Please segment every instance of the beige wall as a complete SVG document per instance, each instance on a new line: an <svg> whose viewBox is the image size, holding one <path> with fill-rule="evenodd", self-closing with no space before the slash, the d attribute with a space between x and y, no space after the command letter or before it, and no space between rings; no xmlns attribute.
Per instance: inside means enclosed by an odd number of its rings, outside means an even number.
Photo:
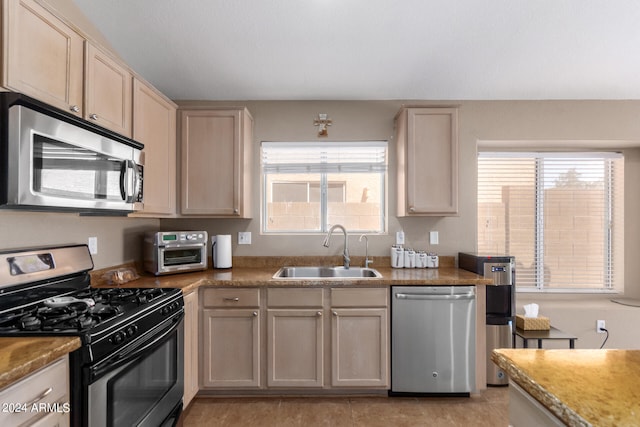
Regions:
<svg viewBox="0 0 640 427"><path fill-rule="evenodd" d="M141 241L144 231L157 229L159 225L158 219L146 219L115 217L81 217L76 214L66 213L54 213L11 211L0 211L0 250L33 247L41 247L49 245L76 244L86 244L89 237L98 237L98 254L93 256L94 266L99 269L121 264L126 262L139 260L141 256Z"/></svg>
<svg viewBox="0 0 640 427"><path fill-rule="evenodd" d="M377 256L386 255L388 247L393 243L395 231L403 229L406 234L407 245L448 255L476 249L476 147L478 143L527 147L534 141L544 141L549 147L568 141L590 141L592 147L620 148L640 146L640 101L466 101L459 103L460 177L460 216L445 218L396 218L390 207L388 222L389 235L370 237L370 251ZM253 245L246 246L234 245L234 255L269 255L282 254L313 255L340 254L339 239L334 239L331 249L321 247L322 237L259 236L259 203L255 203L252 220L158 220L123 218L88 218L70 214L0 212L0 249L48 244L85 243L88 236L99 236L99 253L94 259L98 269L137 258L142 232L160 226L164 229L206 229L212 234L233 233L235 243L237 231L252 231ZM248 106L255 119L255 164L259 166L257 145L261 140L296 141L315 140L317 129L311 124L318 113L327 113L334 123L329 129L329 140L390 140L389 207L396 206L395 157L393 135L393 117L402 105L402 101L312 101L304 102L282 101L264 102L233 102L228 104ZM553 324L579 336L578 347L586 348L599 346L602 335L595 334L595 319L605 319L612 334L607 347L640 348L640 309L611 303L607 296L570 296L518 294L518 311L528 300L541 303L541 313L550 317ZM640 149L625 149L627 191L625 195L625 247L626 255L625 270L626 296L640 298L640 263L635 258L640 252L640 199L635 183L640 182ZM45 0L57 8L100 44L109 45L77 9L71 0ZM441 244L435 247L427 247L429 230L439 230ZM362 255L364 248L353 235L350 240L352 254ZM254 200L259 201L259 175L256 167Z"/></svg>

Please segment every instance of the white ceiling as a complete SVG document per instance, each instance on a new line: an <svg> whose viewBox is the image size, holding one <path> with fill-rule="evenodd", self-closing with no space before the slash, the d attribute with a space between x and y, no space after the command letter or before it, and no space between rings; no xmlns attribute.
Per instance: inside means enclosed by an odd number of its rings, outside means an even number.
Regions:
<svg viewBox="0 0 640 427"><path fill-rule="evenodd" d="M634 0L73 0L132 68L172 99L249 100L351 100L414 99L435 100L504 99L640 99L640 1Z"/></svg>

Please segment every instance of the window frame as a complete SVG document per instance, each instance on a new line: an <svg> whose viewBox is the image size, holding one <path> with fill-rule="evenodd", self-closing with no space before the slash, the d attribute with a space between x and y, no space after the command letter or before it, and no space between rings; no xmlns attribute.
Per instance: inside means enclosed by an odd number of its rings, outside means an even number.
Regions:
<svg viewBox="0 0 640 427"><path fill-rule="evenodd" d="M615 262L614 258L622 255L614 251L613 245L616 226L624 225L624 208L622 208L622 224L614 224L614 203L617 193L621 193L617 196L624 199L624 178L621 184L622 188L614 189L614 183L615 166L612 161L605 162L603 172L603 185L605 204L605 218L603 223L607 224L602 242L605 255L603 262L603 286L599 287L591 286L575 287L545 286L544 256L545 252L545 221L549 219L545 216L544 196L545 188L544 159L573 158L604 159L602 160L622 159L622 170L624 170L624 155L618 151L605 152L573 151L504 151L492 149L478 151L477 161L479 166L480 158L530 158L535 159L535 172L534 243L534 286L529 285L520 287L516 279L516 292L521 293L617 294L624 291L624 271L617 272L619 282L614 282L615 270ZM476 210L479 224L481 206L479 199ZM480 172L479 167L476 175L478 188L480 185ZM624 239L624 230L615 237ZM478 232L476 245L480 246L480 236Z"/></svg>
<svg viewBox="0 0 640 427"><path fill-rule="evenodd" d="M331 174L344 173L379 173L380 185L380 207L379 230L364 230L349 228L349 232L383 235L388 232L388 177L389 143L385 140L373 140L369 141L296 141L287 142L262 141L260 145L260 175L261 179L260 210L260 232L264 235L325 235L333 224L328 224L328 186L337 180L329 178ZM269 220L268 215L268 182L267 175L274 172L265 171L263 150L264 144L276 146L283 146L290 145L291 150L297 147L312 147L333 146L341 148L346 147L384 147L384 162L372 166L374 170L350 170L339 172L333 170L328 172L320 170L316 167L306 173L317 174L321 179L312 181L320 184L320 230L312 230L291 229L283 230L267 230L266 226ZM301 171L287 171L281 173L304 173ZM308 165L316 165L320 163L308 163ZM347 165L348 168L354 165Z"/></svg>

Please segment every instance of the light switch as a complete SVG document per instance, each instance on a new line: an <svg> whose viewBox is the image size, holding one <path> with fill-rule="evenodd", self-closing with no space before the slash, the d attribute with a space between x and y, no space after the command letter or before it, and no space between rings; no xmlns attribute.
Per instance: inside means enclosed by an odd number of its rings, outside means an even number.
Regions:
<svg viewBox="0 0 640 427"><path fill-rule="evenodd" d="M433 245L438 245L439 243L439 235L438 231L430 231L430 244Z"/></svg>
<svg viewBox="0 0 640 427"><path fill-rule="evenodd" d="M94 255L98 253L98 241L97 237L89 237L88 240L88 245L90 254Z"/></svg>
<svg viewBox="0 0 640 427"><path fill-rule="evenodd" d="M405 236L403 231L397 231L396 234L396 244L399 245L404 245L405 241Z"/></svg>

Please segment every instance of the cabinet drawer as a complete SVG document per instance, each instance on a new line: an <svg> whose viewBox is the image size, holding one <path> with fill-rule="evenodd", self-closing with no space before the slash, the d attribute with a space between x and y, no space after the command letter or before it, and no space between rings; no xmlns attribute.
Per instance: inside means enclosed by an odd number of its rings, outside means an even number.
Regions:
<svg viewBox="0 0 640 427"><path fill-rule="evenodd" d="M231 308L236 307L260 307L260 289L240 289L227 288L223 289L203 289L203 303L204 307L227 307Z"/></svg>
<svg viewBox="0 0 640 427"><path fill-rule="evenodd" d="M350 288L333 288L331 291L331 307L387 307L390 289L386 288L370 288L364 289L360 288L356 289Z"/></svg>
<svg viewBox="0 0 640 427"><path fill-rule="evenodd" d="M268 289L267 294L267 307L323 307L323 289L319 288L304 289L300 288L280 288L276 289Z"/></svg>
<svg viewBox="0 0 640 427"><path fill-rule="evenodd" d="M26 423L30 424L47 414L45 411L40 412L32 409L34 405L60 403L61 411L64 403L69 403L69 383L68 360L65 356L26 377L13 385L7 387L0 392L0 405L7 405L7 412L0 410L0 425L6 426ZM11 405L22 405L19 407L11 407ZM22 412L17 411L24 408Z"/></svg>

